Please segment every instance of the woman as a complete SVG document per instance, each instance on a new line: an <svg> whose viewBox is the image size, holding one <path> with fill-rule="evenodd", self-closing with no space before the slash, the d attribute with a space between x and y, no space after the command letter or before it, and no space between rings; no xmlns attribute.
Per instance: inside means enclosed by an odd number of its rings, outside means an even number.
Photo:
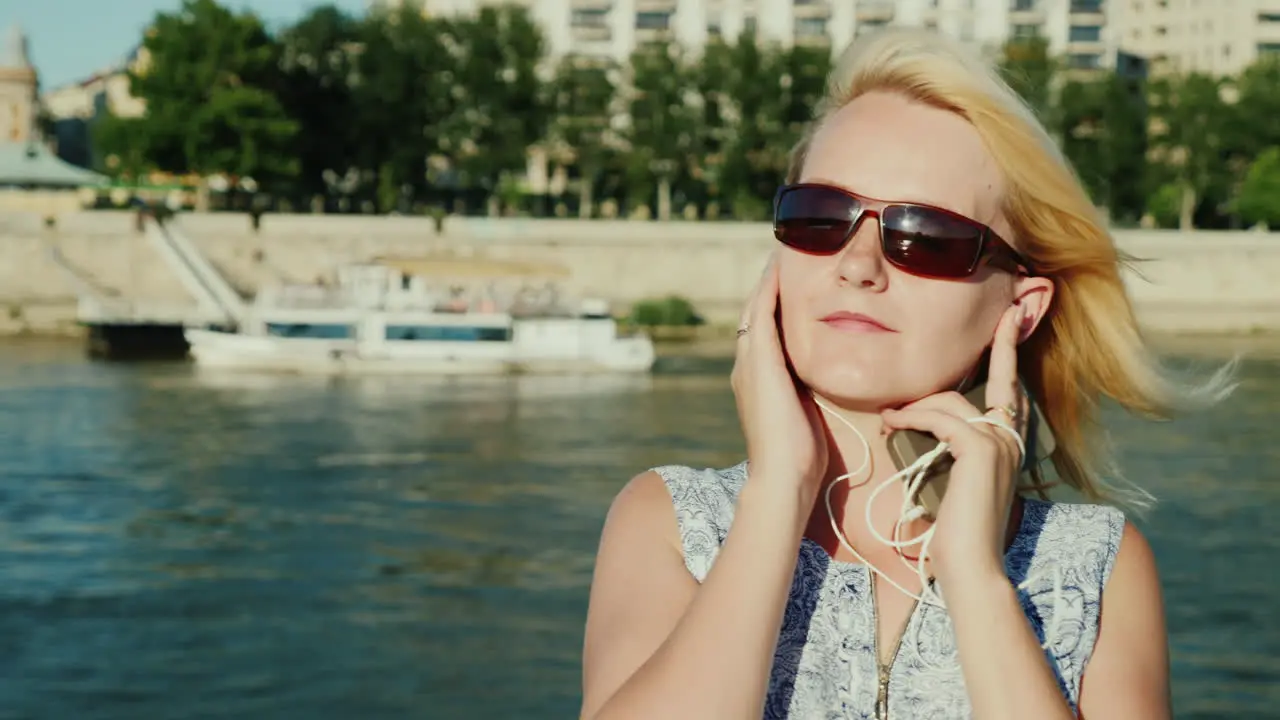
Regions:
<svg viewBox="0 0 1280 720"><path fill-rule="evenodd" d="M1057 440L1053 461L1060 479L1092 501L1118 499L1098 475L1106 460L1090 431L1100 396L1145 414L1161 414L1186 395L1165 379L1142 343L1123 287L1119 255L1087 196L1041 125L989 67L937 36L893 33L856 46L836 64L827 101L798 149L775 205L775 234L780 242L743 316L732 378L749 461L721 471L668 466L637 475L616 498L603 530L586 627L583 716L590 718L951 718L1169 718L1167 636L1155 563L1149 545L1119 510L1099 504L1062 504L1018 496L1028 404L1022 385L1034 396ZM897 474L885 434L906 428L945 440L955 463L937 518L914 511L902 524L903 482L873 493ZM957 392L987 375L985 404L976 407ZM920 537L931 534L919 574L920 545L894 548L883 539Z"/></svg>

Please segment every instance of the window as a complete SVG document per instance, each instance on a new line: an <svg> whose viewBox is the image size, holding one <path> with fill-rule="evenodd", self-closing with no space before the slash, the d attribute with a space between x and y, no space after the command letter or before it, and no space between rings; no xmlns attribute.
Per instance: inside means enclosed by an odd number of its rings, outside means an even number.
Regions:
<svg viewBox="0 0 1280 720"><path fill-rule="evenodd" d="M812 38L825 36L827 33L827 22L825 18L796 18L794 30L796 37Z"/></svg>
<svg viewBox="0 0 1280 720"><path fill-rule="evenodd" d="M385 329L386 340L413 341L480 342L503 342L510 339L509 329L501 327L430 326L400 325L388 325Z"/></svg>
<svg viewBox="0 0 1280 720"><path fill-rule="evenodd" d="M862 36L879 31L888 26L887 20L876 20L874 21L862 21L858 23L855 29L855 36Z"/></svg>
<svg viewBox="0 0 1280 720"><path fill-rule="evenodd" d="M756 34L757 28L757 20L755 16L749 16L744 19L743 32L749 35L753 35Z"/></svg>
<svg viewBox="0 0 1280 720"><path fill-rule="evenodd" d="M1257 21L1260 23L1280 23L1280 13L1270 12L1260 12L1257 16Z"/></svg>
<svg viewBox="0 0 1280 720"><path fill-rule="evenodd" d="M1070 12L1075 13L1098 13L1102 12L1102 0L1072 0L1070 6Z"/></svg>
<svg viewBox="0 0 1280 720"><path fill-rule="evenodd" d="M637 14L635 27L639 29L668 30L670 25L670 13L664 12L641 12Z"/></svg>
<svg viewBox="0 0 1280 720"><path fill-rule="evenodd" d="M1101 28L1098 26L1071 26L1069 30L1069 42L1099 42L1101 39Z"/></svg>
<svg viewBox="0 0 1280 720"><path fill-rule="evenodd" d="M1035 0L1013 0L1013 1L1009 9L1014 12L1025 12L1035 10Z"/></svg>
<svg viewBox="0 0 1280 720"><path fill-rule="evenodd" d="M1095 69L1101 67L1101 55L1096 53L1076 53L1068 56L1068 64L1071 69Z"/></svg>
<svg viewBox="0 0 1280 720"><path fill-rule="evenodd" d="M1257 55L1267 55L1280 54L1280 43L1274 42L1267 42L1265 43L1258 43L1257 48Z"/></svg>
<svg viewBox="0 0 1280 720"><path fill-rule="evenodd" d="M273 323L267 323L266 330L268 335L280 337L323 339L346 339L354 337L353 326L342 324Z"/></svg>
<svg viewBox="0 0 1280 720"><path fill-rule="evenodd" d="M592 28L607 27L608 15L608 9L581 9L574 10L572 14L571 25L575 27L587 27Z"/></svg>

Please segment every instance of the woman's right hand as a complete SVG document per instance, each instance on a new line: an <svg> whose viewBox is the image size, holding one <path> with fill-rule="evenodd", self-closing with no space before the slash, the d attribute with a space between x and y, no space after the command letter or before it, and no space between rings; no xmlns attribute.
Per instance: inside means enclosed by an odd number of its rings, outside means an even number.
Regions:
<svg viewBox="0 0 1280 720"><path fill-rule="evenodd" d="M755 290L748 300L739 325L735 361L731 376L731 383L746 441L750 476L812 492L815 496L828 462L828 453L825 426L814 400L788 367L776 317L779 299L777 254L774 250Z"/></svg>

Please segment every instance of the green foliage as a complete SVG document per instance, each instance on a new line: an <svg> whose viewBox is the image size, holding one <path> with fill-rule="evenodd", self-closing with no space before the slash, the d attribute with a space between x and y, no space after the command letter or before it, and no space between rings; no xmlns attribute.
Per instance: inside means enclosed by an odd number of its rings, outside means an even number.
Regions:
<svg viewBox="0 0 1280 720"><path fill-rule="evenodd" d="M1023 99L1042 121L1048 124L1052 123L1052 85L1059 68L1059 63L1050 55L1048 40L1040 36L1011 39L1003 46L999 63L999 69L1003 78Z"/></svg>
<svg viewBox="0 0 1280 720"><path fill-rule="evenodd" d="M1143 215L1146 198L1147 113L1143 84L1111 74L1089 79L1071 80L1064 84L1059 94L1056 113L1062 133L1061 146L1096 204L1106 207L1114 217L1133 222Z"/></svg>
<svg viewBox="0 0 1280 720"><path fill-rule="evenodd" d="M1272 228L1280 228L1280 145L1265 150L1250 167L1239 191L1237 203L1241 218L1248 224L1263 223Z"/></svg>
<svg viewBox="0 0 1280 720"><path fill-rule="evenodd" d="M298 162L298 188L307 195L322 194L328 191L327 174L342 176L357 165L356 150L361 134L352 121L357 115L354 85L358 68L358 57L354 47L360 32L359 22L331 6L322 6L314 9L296 24L285 29L279 36L281 77L278 96L288 115L296 120L298 127L292 150Z"/></svg>
<svg viewBox="0 0 1280 720"><path fill-rule="evenodd" d="M289 176L297 172L291 145L298 124L286 113L273 92L279 81L277 46L255 14L233 13L213 0L186 0L179 12L157 14L142 44L151 58L147 68L131 76L131 93L146 102L148 112L128 129L137 137L126 142L121 133L109 128L101 137L116 144L103 148L106 153L131 158L141 153L149 166L174 172L227 173L263 180Z"/></svg>
<svg viewBox="0 0 1280 720"><path fill-rule="evenodd" d="M661 299L642 300L634 304L629 319L631 324L647 327L663 326L670 327L702 325L704 321L696 312L693 306L687 299L677 296L671 296Z"/></svg>
<svg viewBox="0 0 1280 720"><path fill-rule="evenodd" d="M91 125L96 166L117 178L137 178L152 170L251 177L271 193L323 198L327 207L376 207L383 212L486 198L491 209L564 205L560 200L526 202L519 183L531 147L541 147L557 166L577 171L580 214L591 215L595 192L663 216L691 209L741 219L767 219L774 190L784 180L792 150L811 120L831 67L831 48L816 46L779 47L745 32L729 43L715 38L696 56L668 43L642 44L625 66L571 57L547 67L547 42L524 4L487 5L470 16L424 16L414 2L353 17L328 4L272 35L258 17L212 0L185 0L178 11L157 13L143 40L146 60L132 78L132 92L148 106L142 118L101 117ZM1263 57L1236 78L1165 77L1151 83L1106 72L1067 72L1042 37L1027 37L1005 43L998 63L1001 74L1054 133L1094 200L1122 223L1149 214L1168 224L1235 224L1270 218L1265 203L1273 172L1263 153L1280 145L1280 57Z"/></svg>
<svg viewBox="0 0 1280 720"><path fill-rule="evenodd" d="M1223 98L1223 81L1206 75L1193 73L1182 77L1161 78L1152 84L1151 110L1160 130L1150 139L1159 156L1157 170L1179 187L1182 193L1178 227L1189 229L1199 206L1229 183L1229 168L1226 158L1229 109Z"/></svg>
<svg viewBox="0 0 1280 720"><path fill-rule="evenodd" d="M630 126L626 139L633 158L642 166L663 174L672 174L687 161L693 147L699 112L690 104L692 69L678 46L666 43L650 43L640 46L633 54L630 61L632 98L629 104Z"/></svg>
<svg viewBox="0 0 1280 720"><path fill-rule="evenodd" d="M1165 183L1156 187L1147 201L1147 211L1158 226L1162 228L1174 228L1178 225L1182 200L1182 189L1177 183Z"/></svg>
<svg viewBox="0 0 1280 720"><path fill-rule="evenodd" d="M536 70L545 50L545 39L526 8L514 5L486 6L475 16L452 20L444 25L447 53L455 68L446 85L451 104L441 128L442 151L456 164L465 179L493 192L505 174L522 171L526 166L528 148L546 136L549 117L545 102L545 94Z"/></svg>
<svg viewBox="0 0 1280 720"><path fill-rule="evenodd" d="M356 57L350 91L354 112L346 119L353 127L352 161L363 182L377 175L377 188L409 186L415 195L427 187L427 159L441 150L447 139L443 125L457 104L451 93L456 65L445 39L449 26L443 20L430 19L405 4L396 12L371 14L357 27L356 38L360 49ZM355 192L366 193L363 186Z"/></svg>

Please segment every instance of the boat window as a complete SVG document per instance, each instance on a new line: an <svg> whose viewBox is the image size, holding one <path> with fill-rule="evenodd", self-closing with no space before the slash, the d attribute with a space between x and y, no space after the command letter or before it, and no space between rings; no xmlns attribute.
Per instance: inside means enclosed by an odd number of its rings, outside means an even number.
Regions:
<svg viewBox="0 0 1280 720"><path fill-rule="evenodd" d="M289 323L267 323L266 329L268 335L281 337L327 339L348 339L354 337L353 326L345 324L327 324Z"/></svg>
<svg viewBox="0 0 1280 720"><path fill-rule="evenodd" d="M416 341L461 341L465 342L486 341L505 341L509 339L509 329L504 327L433 326L403 325L387 325L385 336L387 340Z"/></svg>

